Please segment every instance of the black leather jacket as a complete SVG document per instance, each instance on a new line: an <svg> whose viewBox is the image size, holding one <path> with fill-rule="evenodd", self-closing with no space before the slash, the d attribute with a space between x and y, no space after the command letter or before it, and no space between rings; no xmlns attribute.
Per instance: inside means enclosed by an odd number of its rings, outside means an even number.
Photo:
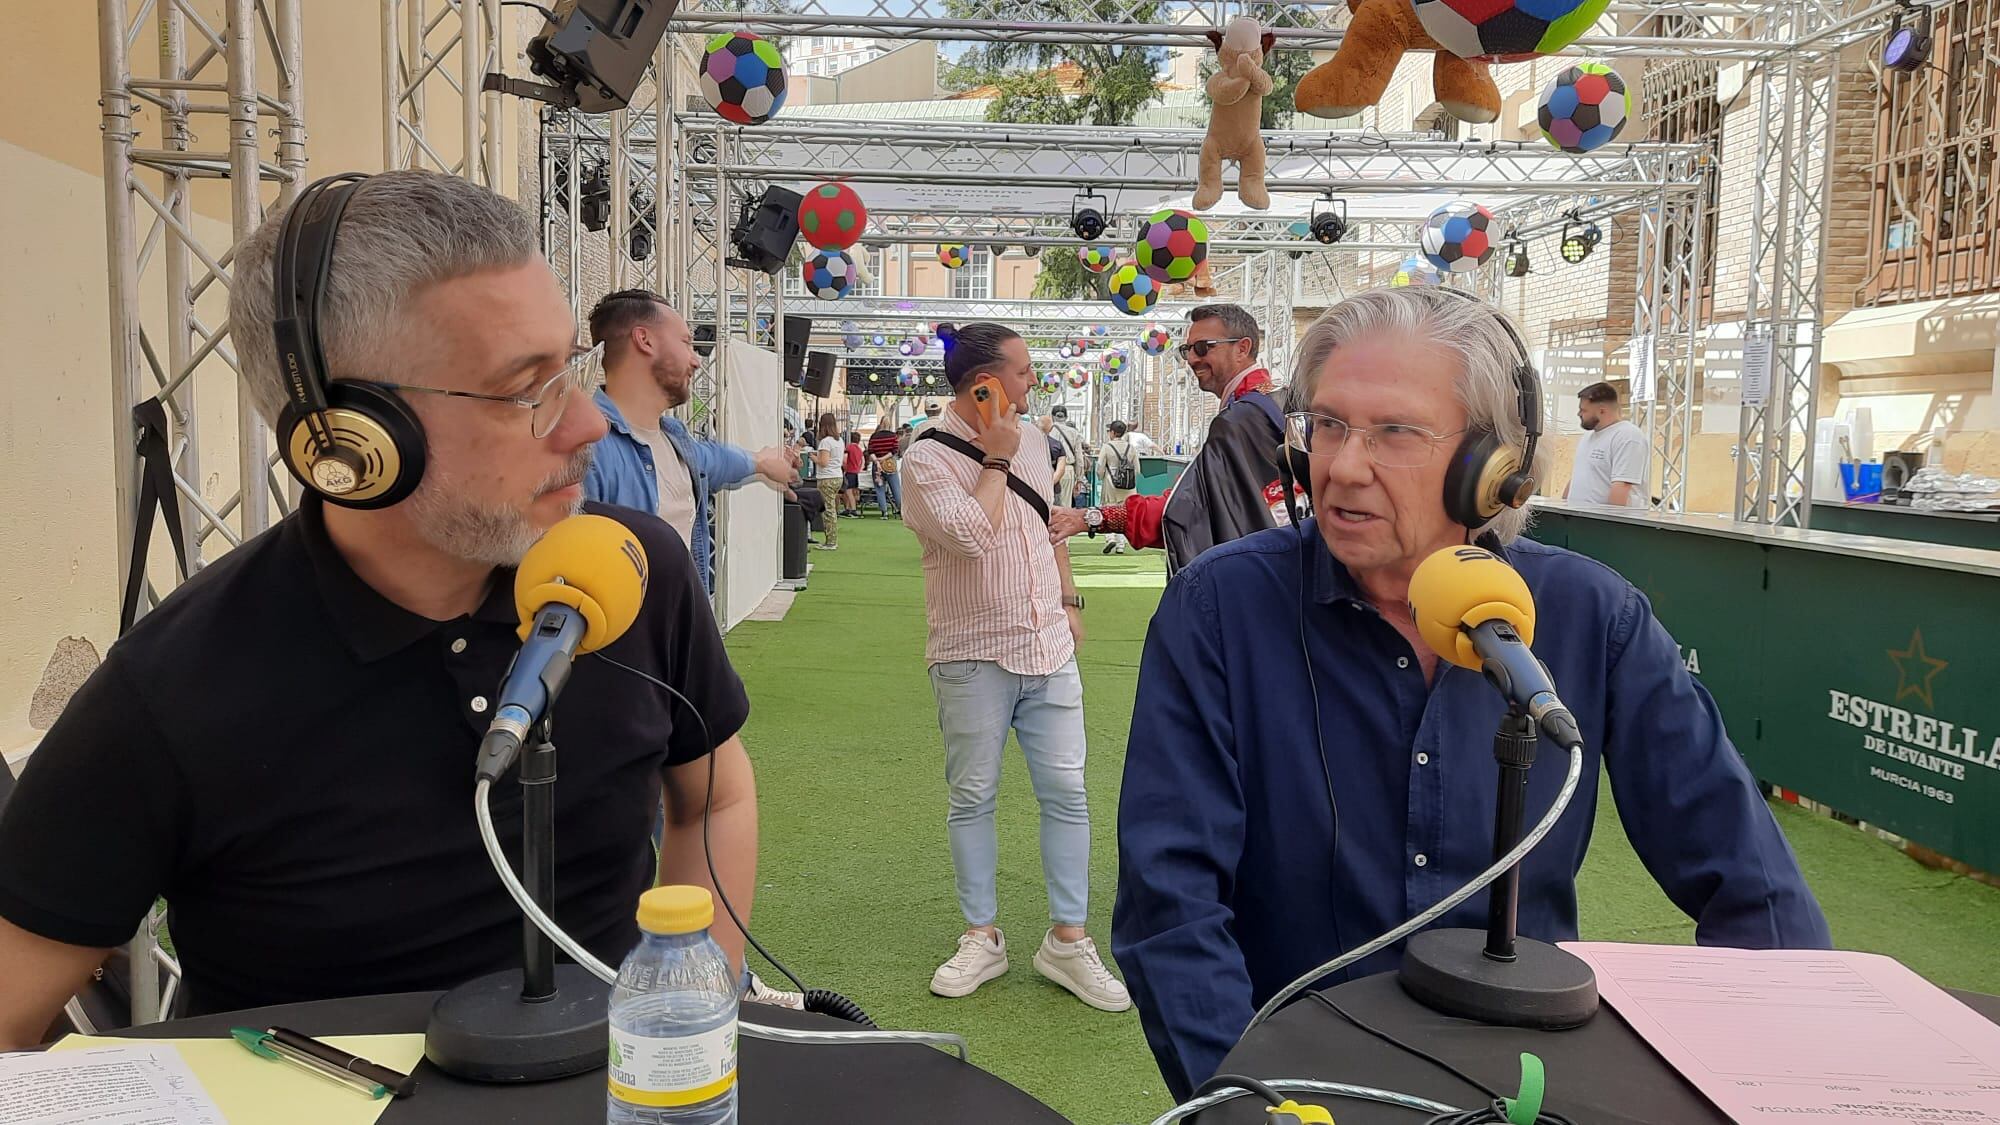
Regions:
<svg viewBox="0 0 2000 1125"><path fill-rule="evenodd" d="M1167 555L1170 576L1211 547L1288 521L1277 462L1283 438L1280 407L1264 390L1245 391L1218 414L1212 423L1205 443L1174 488L1163 510L1161 536Z"/></svg>

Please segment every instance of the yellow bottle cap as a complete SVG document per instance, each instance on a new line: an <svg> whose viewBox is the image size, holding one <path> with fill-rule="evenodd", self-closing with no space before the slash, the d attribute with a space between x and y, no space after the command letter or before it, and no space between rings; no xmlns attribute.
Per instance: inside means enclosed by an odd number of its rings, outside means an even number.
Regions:
<svg viewBox="0 0 2000 1125"><path fill-rule="evenodd" d="M661 934L683 934L696 932L709 928L714 921L714 904L709 890L703 887L687 885L671 885L652 888L641 895L637 912L637 921L641 928L649 932Z"/></svg>

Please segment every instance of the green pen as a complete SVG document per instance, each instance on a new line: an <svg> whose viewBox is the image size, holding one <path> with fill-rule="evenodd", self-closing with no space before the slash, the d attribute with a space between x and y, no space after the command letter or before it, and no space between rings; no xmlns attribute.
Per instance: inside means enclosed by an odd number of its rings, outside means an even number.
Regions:
<svg viewBox="0 0 2000 1125"><path fill-rule="evenodd" d="M377 1099L388 1096L391 1092L388 1087L316 1058L281 1041L270 1032L244 1027L231 1028L231 1036L246 1049L263 1058L290 1063L300 1068Z"/></svg>

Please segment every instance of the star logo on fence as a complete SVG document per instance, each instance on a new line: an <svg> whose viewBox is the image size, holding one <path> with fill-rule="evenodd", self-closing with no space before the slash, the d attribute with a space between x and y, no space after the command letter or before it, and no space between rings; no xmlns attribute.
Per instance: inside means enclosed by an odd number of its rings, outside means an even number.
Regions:
<svg viewBox="0 0 2000 1125"><path fill-rule="evenodd" d="M1903 650L1888 650L1887 655L1898 669L1899 683L1894 699L1898 703L1908 696L1915 696L1929 709L1935 710L1932 683L1936 675L1948 666L1948 662L1930 657L1926 652L1920 629L1914 629L1908 647Z"/></svg>

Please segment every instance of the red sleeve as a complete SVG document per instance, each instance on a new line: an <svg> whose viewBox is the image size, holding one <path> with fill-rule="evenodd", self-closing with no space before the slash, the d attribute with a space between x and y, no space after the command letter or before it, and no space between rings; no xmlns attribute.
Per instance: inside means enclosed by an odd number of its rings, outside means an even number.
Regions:
<svg viewBox="0 0 2000 1125"><path fill-rule="evenodd" d="M1167 496L1132 495L1125 500L1122 510L1122 527L1111 527L1110 530L1124 535L1131 546L1141 548L1158 548L1163 546L1161 526Z"/></svg>

